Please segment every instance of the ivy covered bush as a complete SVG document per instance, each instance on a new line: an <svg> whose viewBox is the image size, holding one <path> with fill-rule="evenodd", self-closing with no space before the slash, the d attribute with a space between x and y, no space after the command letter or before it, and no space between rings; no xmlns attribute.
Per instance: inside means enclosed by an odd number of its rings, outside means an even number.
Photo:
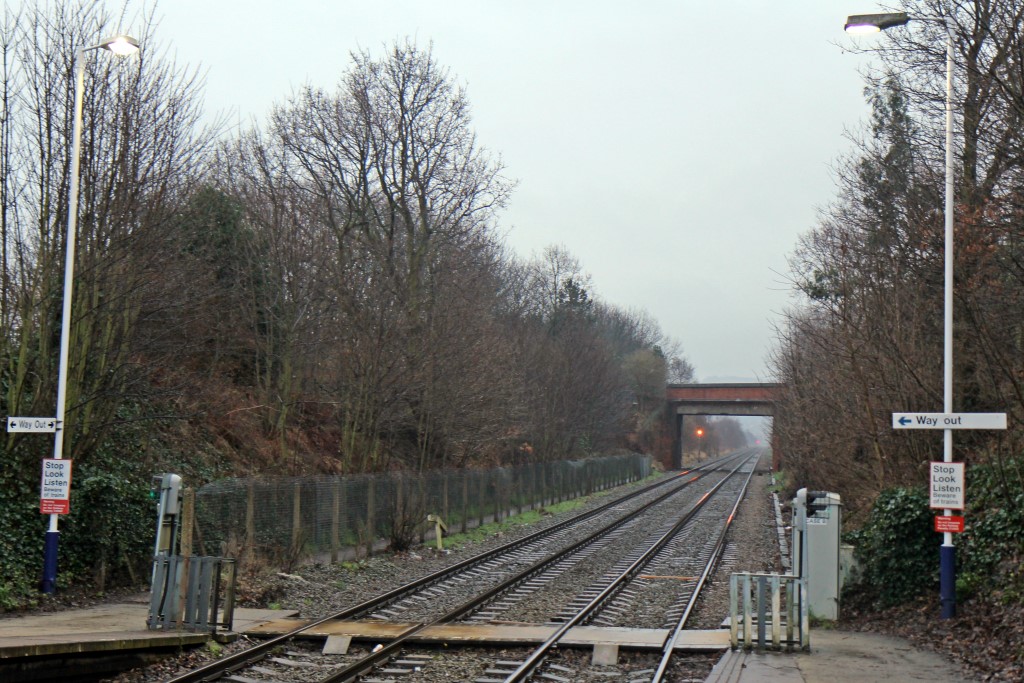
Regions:
<svg viewBox="0 0 1024 683"><path fill-rule="evenodd" d="M58 592L74 586L98 594L113 586L140 586L148 582L156 525L156 501L150 497L150 477L160 470L156 464L139 457L141 427L130 424L115 431L86 457L74 461L69 514L59 516ZM22 609L37 604L43 569L43 548L49 517L39 512L41 462L36 452L27 451L20 455L20 467L0 467L0 611Z"/></svg>
<svg viewBox="0 0 1024 683"><path fill-rule="evenodd" d="M101 592L109 585L138 585L147 578L146 568L150 564L155 533L155 500L150 498L148 485L140 480L114 474L99 473L84 478L72 495L72 514L67 517L63 529L61 543L63 547L61 572L73 580L86 580Z"/></svg>
<svg viewBox="0 0 1024 683"><path fill-rule="evenodd" d="M958 600L998 583L1005 586L1004 595L1020 598L1024 593L1024 577L1020 571L1024 556L1024 459L967 465L966 470L965 532L953 535L956 547ZM941 512L930 509L927 490L923 487L889 489L882 492L876 500L867 523L859 530L847 534L847 540L855 546L855 553L862 569L861 579L854 587L886 606L904 602L922 594L938 590L939 550L942 535L935 532L933 518Z"/></svg>
<svg viewBox="0 0 1024 683"><path fill-rule="evenodd" d="M59 525L58 588L86 584L102 592L107 585L138 585L149 577L144 573L152 555L152 544L155 532L155 502L149 498L147 482L113 474L90 474L84 471L74 474L69 515L61 515ZM50 516L39 513L39 489L26 482L0 477L0 611L30 606L36 599L42 574L44 540Z"/></svg>
<svg viewBox="0 0 1024 683"><path fill-rule="evenodd" d="M42 567L44 533L46 529L46 518L39 513L39 499L38 484L34 491L24 482L13 476L9 468L0 468L0 611L10 610L30 602L34 597Z"/></svg>
<svg viewBox="0 0 1024 683"><path fill-rule="evenodd" d="M939 535L933 531L933 514L929 507L929 496L923 487L889 489L882 492L876 500L867 523L859 530L849 534L848 539L855 547L855 554L862 571L858 587L872 594L883 605L891 605L906 601L928 591L936 590L938 585Z"/></svg>
<svg viewBox="0 0 1024 683"><path fill-rule="evenodd" d="M989 586L993 576L1005 575L1017 590L1024 588L1020 568L1024 561L1024 457L1010 460L967 466L966 471L967 483L965 521L965 532L956 538L958 557L958 593L968 594Z"/></svg>

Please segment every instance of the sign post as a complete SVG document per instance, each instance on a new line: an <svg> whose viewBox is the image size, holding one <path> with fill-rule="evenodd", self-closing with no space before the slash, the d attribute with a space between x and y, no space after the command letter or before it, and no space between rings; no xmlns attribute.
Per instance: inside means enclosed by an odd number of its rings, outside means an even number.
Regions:
<svg viewBox="0 0 1024 683"><path fill-rule="evenodd" d="M953 462L953 429L982 429L1007 430L1006 413L953 413L952 408L952 388L951 261L947 256L947 274L944 375L944 413L892 413L892 429L943 429L943 461L931 463L929 479L930 508L942 510L942 517L935 517L935 530L943 533L943 542L940 548L940 598L942 619L955 617L955 550L951 534L963 532L963 516L954 516L954 510L963 510L965 506L964 493L965 489L964 462Z"/></svg>

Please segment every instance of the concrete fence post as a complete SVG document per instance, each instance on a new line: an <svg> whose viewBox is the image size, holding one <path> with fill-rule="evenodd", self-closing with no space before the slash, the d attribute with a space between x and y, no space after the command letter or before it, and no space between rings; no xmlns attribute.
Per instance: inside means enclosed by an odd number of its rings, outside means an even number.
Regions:
<svg viewBox="0 0 1024 683"><path fill-rule="evenodd" d="M293 483L292 512L291 556L296 558L301 546L302 530L301 503L301 482L297 481Z"/></svg>
<svg viewBox="0 0 1024 683"><path fill-rule="evenodd" d="M341 526L340 522L342 490L343 481L339 478L333 482L332 491L331 532L330 542L331 554L331 562L335 563L338 561L340 548L340 530Z"/></svg>

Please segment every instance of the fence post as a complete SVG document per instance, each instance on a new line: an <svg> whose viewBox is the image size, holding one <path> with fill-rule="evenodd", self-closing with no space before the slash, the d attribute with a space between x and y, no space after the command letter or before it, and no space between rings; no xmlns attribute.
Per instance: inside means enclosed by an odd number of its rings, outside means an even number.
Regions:
<svg viewBox="0 0 1024 683"><path fill-rule="evenodd" d="M428 505L428 499L424 480L425 474L421 473L415 480L415 484L411 494L409 515L422 520L421 514L426 512ZM421 545L426 543L426 526L420 520L418 538Z"/></svg>
<svg viewBox="0 0 1024 683"><path fill-rule="evenodd" d="M442 471L443 478L442 487L442 519L449 520L449 471L446 469Z"/></svg>
<svg viewBox="0 0 1024 683"><path fill-rule="evenodd" d="M522 516L523 510L523 502L526 495L525 486L525 472L522 466L519 466L514 469L516 478L517 506L517 514Z"/></svg>
<svg viewBox="0 0 1024 683"><path fill-rule="evenodd" d="M337 563L339 557L340 541L340 522L341 500L342 493L341 489L342 483L340 478L336 478L332 490L331 540L330 538L331 550L331 563Z"/></svg>
<svg viewBox="0 0 1024 683"><path fill-rule="evenodd" d="M369 474L367 489L367 516L366 527L367 531L366 535L367 539L366 556L369 557L373 554L373 544L376 533L375 514L375 477Z"/></svg>
<svg viewBox="0 0 1024 683"><path fill-rule="evenodd" d="M493 514L493 521L500 524L503 507L502 502L503 495L497 482L497 475L496 471L492 470L488 478L490 480L488 489L493 488L493 499L494 503Z"/></svg>
<svg viewBox="0 0 1024 683"><path fill-rule="evenodd" d="M546 491L545 480L545 463L539 462L535 464L536 470L535 474L539 479L539 486L537 486L535 495L537 495L538 507L542 508L545 507L545 495Z"/></svg>
<svg viewBox="0 0 1024 683"><path fill-rule="evenodd" d="M293 485L292 527L291 544L291 557L297 558L301 545L302 528L301 507L301 481L296 481Z"/></svg>
<svg viewBox="0 0 1024 683"><path fill-rule="evenodd" d="M249 562L253 561L255 553L256 536L255 527L255 482L250 479L247 489L246 512L246 533L245 546L243 550L243 554Z"/></svg>
<svg viewBox="0 0 1024 683"><path fill-rule="evenodd" d="M512 497L514 489L514 474L509 472L507 479L503 482L504 486L501 495L502 504L504 508L505 519L512 517Z"/></svg>
<svg viewBox="0 0 1024 683"><path fill-rule="evenodd" d="M485 522L486 507L485 503L486 499L486 479L484 471L477 471L479 481L478 490L478 503L477 507L478 511L478 526L483 526Z"/></svg>
<svg viewBox="0 0 1024 683"><path fill-rule="evenodd" d="M195 525L195 490L191 487L187 487L183 493L181 512L181 533L179 542L180 550L184 565L182 581L176 613L175 620L180 624L185 612L185 597L188 593L189 569L193 552L193 532Z"/></svg>
<svg viewBox="0 0 1024 683"><path fill-rule="evenodd" d="M467 532L467 530L469 495L469 478L467 470L461 470L462 486L462 503L461 526L462 533Z"/></svg>
<svg viewBox="0 0 1024 683"><path fill-rule="evenodd" d="M531 509L537 509L543 506L539 498L539 488L537 484L537 475L538 463L534 462L529 465L530 488L529 501Z"/></svg>
<svg viewBox="0 0 1024 683"><path fill-rule="evenodd" d="M394 511L392 519L392 525L401 525L401 518L404 514L403 506L404 504L404 478L401 473L397 473L388 477L394 483L394 495L391 504ZM384 506L387 507L387 501Z"/></svg>

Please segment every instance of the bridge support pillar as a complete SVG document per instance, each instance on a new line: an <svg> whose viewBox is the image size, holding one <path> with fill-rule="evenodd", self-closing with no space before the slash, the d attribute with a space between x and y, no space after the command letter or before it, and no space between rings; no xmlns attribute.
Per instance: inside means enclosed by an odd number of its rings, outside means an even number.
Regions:
<svg viewBox="0 0 1024 683"><path fill-rule="evenodd" d="M675 414L673 419L670 421L673 426L672 453L672 461L671 463L672 469L679 470L683 467L682 462L683 458L682 447L682 438L683 416L679 414Z"/></svg>

